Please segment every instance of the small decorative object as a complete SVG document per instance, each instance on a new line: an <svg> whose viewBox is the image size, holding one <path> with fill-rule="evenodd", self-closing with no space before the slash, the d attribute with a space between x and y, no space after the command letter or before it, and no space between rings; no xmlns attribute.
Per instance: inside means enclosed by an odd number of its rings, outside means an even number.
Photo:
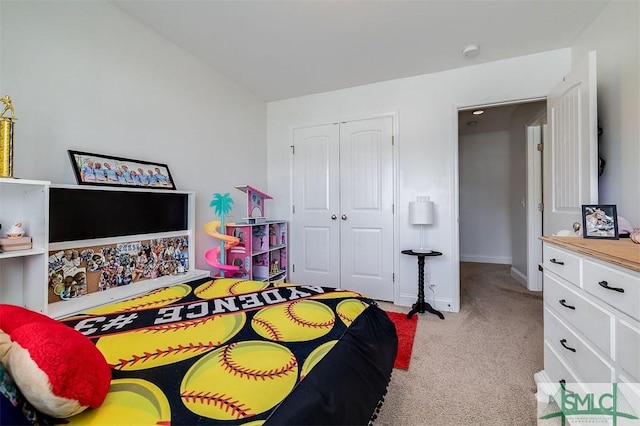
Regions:
<svg viewBox="0 0 640 426"><path fill-rule="evenodd" d="M79 413L87 408L100 406L106 397L111 381L111 370L104 357L92 341L78 331L39 313L15 305L1 304L0 309L0 360L28 401L41 412L57 418L65 418Z"/></svg>
<svg viewBox="0 0 640 426"><path fill-rule="evenodd" d="M68 150L77 183L81 185L111 186L124 187L139 187L153 189L166 189L175 190L176 188L167 165L163 164L92 153Z"/></svg>
<svg viewBox="0 0 640 426"><path fill-rule="evenodd" d="M617 213L616 205L582 205L583 238L615 239L619 238L618 230Z"/></svg>
<svg viewBox="0 0 640 426"><path fill-rule="evenodd" d="M0 114L0 177L13 177L13 145L14 123L17 120L11 98L8 94L0 98L0 102L5 106ZM5 117L6 112L10 114L10 117Z"/></svg>
<svg viewBox="0 0 640 426"><path fill-rule="evenodd" d="M236 186L235 188L247 194L247 217L243 218L249 223L258 223L266 221L264 201L268 199L272 199L273 197L249 185L244 185L242 186Z"/></svg>
<svg viewBox="0 0 640 426"><path fill-rule="evenodd" d="M213 208L215 213L220 219L220 220L205 223L204 228L207 234L219 240L218 246L208 250L205 253L205 261L219 270L220 276L224 278L227 271L231 277L234 273L238 272L240 268L236 265L230 265L226 263L226 252L236 246L240 243L240 238L226 234L225 218L232 211L233 200L229 193L222 194L215 192L209 206Z"/></svg>
<svg viewBox="0 0 640 426"><path fill-rule="evenodd" d="M640 228L633 228L635 229L631 232L630 237L631 241L637 244L640 244Z"/></svg>
<svg viewBox="0 0 640 426"><path fill-rule="evenodd" d="M25 232L24 231L23 226L21 222L16 222L16 223L12 225L9 229L6 234L8 238L19 238L23 236Z"/></svg>
<svg viewBox="0 0 640 426"><path fill-rule="evenodd" d="M424 225L429 225L434 223L434 204L428 196L419 196L416 201L409 202L409 220L412 225L420 225L421 232L420 241L420 249L413 249L414 252L419 253L431 253L432 250L424 247Z"/></svg>

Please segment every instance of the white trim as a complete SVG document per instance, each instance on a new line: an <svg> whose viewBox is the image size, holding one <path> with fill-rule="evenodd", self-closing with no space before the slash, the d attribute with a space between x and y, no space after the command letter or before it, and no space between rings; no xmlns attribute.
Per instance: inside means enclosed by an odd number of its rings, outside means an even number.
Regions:
<svg viewBox="0 0 640 426"><path fill-rule="evenodd" d="M530 125L526 127L527 135L527 208L526 212L527 240L527 267L526 286L529 291L542 291L542 272L537 268L542 262L542 243L539 238L542 234L542 212L538 210L538 205L542 203L542 152L537 150L537 145L544 141L543 133L546 126L542 126L540 122L546 114L546 110L544 114L535 118Z"/></svg>
<svg viewBox="0 0 640 426"><path fill-rule="evenodd" d="M554 394L555 390L554 386L550 378L544 370L534 374L534 382L536 383L537 387L536 397L537 401L546 404L550 403Z"/></svg>
<svg viewBox="0 0 640 426"><path fill-rule="evenodd" d="M527 276L522 273L512 266L510 270L511 274L512 277L517 281L524 287L527 287Z"/></svg>
<svg viewBox="0 0 640 426"><path fill-rule="evenodd" d="M143 240L149 240L154 239L187 236L191 237L191 232L188 230L182 230L180 231L175 231L158 233L130 235L115 237L81 240L58 242L49 244L49 251L61 250L85 247L89 247L113 244L133 242ZM190 246L195 243L190 240L189 244Z"/></svg>
<svg viewBox="0 0 640 426"><path fill-rule="evenodd" d="M452 227L452 238L451 245L452 249L450 267L451 283L452 289L451 293L450 310L454 312L459 312L461 303L460 298L460 261L459 206L459 195L460 191L459 184L459 176L460 172L459 167L459 124L458 124L460 105L452 105L453 109L452 117L453 132L455 136L455 141L452 145L451 175L452 177L451 186L452 201L451 209L452 215L451 219Z"/></svg>
<svg viewBox="0 0 640 426"><path fill-rule="evenodd" d="M512 258L504 256L497 256L475 255L468 255L460 254L460 261L467 262L480 263L501 264L505 264L510 265L512 262Z"/></svg>

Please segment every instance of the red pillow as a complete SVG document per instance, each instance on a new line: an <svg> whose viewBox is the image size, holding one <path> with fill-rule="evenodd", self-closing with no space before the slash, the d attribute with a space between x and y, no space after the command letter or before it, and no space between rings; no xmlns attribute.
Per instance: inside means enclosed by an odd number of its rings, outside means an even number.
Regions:
<svg viewBox="0 0 640 426"><path fill-rule="evenodd" d="M104 357L90 340L79 332L44 315L13 305L0 304L0 360L16 383L25 397L35 408L48 415L62 418L77 414L89 407L97 407L104 401L111 381L111 371Z"/></svg>

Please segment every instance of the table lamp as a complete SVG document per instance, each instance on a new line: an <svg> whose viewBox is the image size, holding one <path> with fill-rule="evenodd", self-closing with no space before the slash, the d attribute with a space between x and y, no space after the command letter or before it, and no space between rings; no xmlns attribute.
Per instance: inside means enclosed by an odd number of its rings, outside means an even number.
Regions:
<svg viewBox="0 0 640 426"><path fill-rule="evenodd" d="M420 244L420 248L412 250L417 253L429 253L433 250L424 247L424 225L429 225L434 223L434 205L428 196L419 196L416 200L409 203L409 220L412 225L420 225L421 229Z"/></svg>

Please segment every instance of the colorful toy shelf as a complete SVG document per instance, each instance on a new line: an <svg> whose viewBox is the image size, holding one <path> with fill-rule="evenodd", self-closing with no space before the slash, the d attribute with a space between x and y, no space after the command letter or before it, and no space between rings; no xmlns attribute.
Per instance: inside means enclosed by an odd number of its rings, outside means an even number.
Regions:
<svg viewBox="0 0 640 426"><path fill-rule="evenodd" d="M275 221L267 220L260 223L238 223L226 225L226 233L238 239L238 244L227 251L227 264L239 268L232 276L250 280L276 282L285 282L288 274L287 261L288 225L286 221Z"/></svg>
<svg viewBox="0 0 640 426"><path fill-rule="evenodd" d="M210 204L214 209L220 220L205 223L205 232L220 241L220 245L209 250L205 254L205 260L220 271L220 275L229 278L239 278L273 283L286 282L288 274L287 259L288 226L286 221L269 220L265 219L265 200L273 199L271 196L249 185L244 185L234 187L247 195L247 216L242 223L231 223L223 224L224 217L230 212L233 201L229 193L224 194L216 193Z"/></svg>

